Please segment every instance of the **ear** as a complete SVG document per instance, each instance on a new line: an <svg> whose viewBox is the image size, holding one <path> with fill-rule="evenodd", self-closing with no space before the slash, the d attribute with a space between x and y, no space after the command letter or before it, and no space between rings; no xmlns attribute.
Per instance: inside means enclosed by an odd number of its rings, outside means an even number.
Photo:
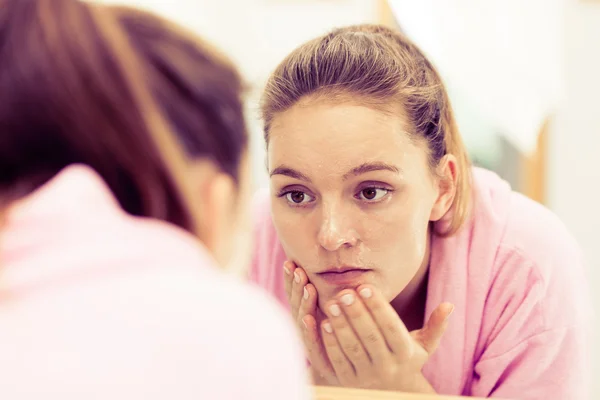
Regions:
<svg viewBox="0 0 600 400"><path fill-rule="evenodd" d="M196 189L200 192L197 198L201 199L199 214L200 239L221 266L225 266L228 258L228 249L227 245L232 229L232 224L235 219L234 208L236 197L236 187L232 177L220 171L210 162L195 162L193 167L192 176L194 180Z"/></svg>
<svg viewBox="0 0 600 400"><path fill-rule="evenodd" d="M458 174L457 176L457 159L452 155L445 155L436 168L436 176L435 180L436 184L436 189L438 194L430 215L430 221L438 221L446 215L450 210L453 204L456 195Z"/></svg>

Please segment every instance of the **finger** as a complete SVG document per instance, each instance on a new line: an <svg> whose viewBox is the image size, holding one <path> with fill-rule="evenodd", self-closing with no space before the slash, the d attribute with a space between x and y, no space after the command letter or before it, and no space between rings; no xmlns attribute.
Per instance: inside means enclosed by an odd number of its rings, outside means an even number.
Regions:
<svg viewBox="0 0 600 400"><path fill-rule="evenodd" d="M421 345L427 352L429 355L433 354L439 345L442 337L447 328L450 315L451 315L454 309L454 305L447 303L441 303L432 313L429 319L423 328L417 332L414 336Z"/></svg>
<svg viewBox="0 0 600 400"><path fill-rule="evenodd" d="M352 364L358 376L364 375L373 369L371 367L371 362L364 347L351 326L346 316L342 311L340 305L335 302L329 302L324 310L328 317L339 346L346 357Z"/></svg>
<svg viewBox="0 0 600 400"><path fill-rule="evenodd" d="M299 309L304 290L304 286L309 282L306 275L302 268L296 266L292 273L293 278L292 283L291 295L291 299L290 303L293 311L296 312L296 318Z"/></svg>
<svg viewBox="0 0 600 400"><path fill-rule="evenodd" d="M302 319L303 327L303 337L308 358L311 364L312 370L319 375L319 377L329 383L334 383L336 378L335 371L330 363L321 338L316 320L313 315L307 315Z"/></svg>
<svg viewBox="0 0 600 400"><path fill-rule="evenodd" d="M324 320L321 325L321 329L324 347L330 362L340 383L345 386L353 383L356 379L356 375L352 365L341 348L334 332L331 324L328 320Z"/></svg>
<svg viewBox="0 0 600 400"><path fill-rule="evenodd" d="M313 284L307 283L303 289L303 294L301 299L299 308L298 315L300 319L307 315L311 315L316 318L317 312L317 300L318 295L316 289Z"/></svg>
<svg viewBox="0 0 600 400"><path fill-rule="evenodd" d="M340 293L340 303L345 314L349 322L365 349L373 364L380 366L385 365L391 360L391 354L382 333L368 310L361 300L354 291L344 291Z"/></svg>
<svg viewBox="0 0 600 400"><path fill-rule="evenodd" d="M358 288L358 292L371 314L383 335L390 350L398 357L402 359L407 359L412 357L413 347L413 339L403 322L392 307L379 291L375 290L373 286L369 285L363 285Z"/></svg>
<svg viewBox="0 0 600 400"><path fill-rule="evenodd" d="M291 262L286 260L283 264L284 276L284 285L288 301L291 305L291 296L293 277L293 270L295 269L295 265Z"/></svg>

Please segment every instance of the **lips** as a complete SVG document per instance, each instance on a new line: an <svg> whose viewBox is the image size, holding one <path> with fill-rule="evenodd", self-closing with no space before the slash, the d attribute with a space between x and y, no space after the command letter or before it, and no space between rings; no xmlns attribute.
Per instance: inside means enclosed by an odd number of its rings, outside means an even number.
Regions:
<svg viewBox="0 0 600 400"><path fill-rule="evenodd" d="M333 268L323 272L319 273L318 272L318 276L328 283L335 285L357 285L362 283L365 278L371 271L370 269L364 269L353 267L343 267L341 268Z"/></svg>

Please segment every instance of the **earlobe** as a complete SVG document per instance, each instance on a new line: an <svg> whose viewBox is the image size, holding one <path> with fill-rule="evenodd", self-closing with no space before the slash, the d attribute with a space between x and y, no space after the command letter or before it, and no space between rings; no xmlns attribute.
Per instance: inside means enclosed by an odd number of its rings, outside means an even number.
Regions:
<svg viewBox="0 0 600 400"><path fill-rule="evenodd" d="M436 201L433 206L430 217L430 221L438 221L444 217L451 209L455 198L457 187L457 175L458 171L457 166L457 161L453 155L446 155L441 160L437 168L437 185L438 195Z"/></svg>

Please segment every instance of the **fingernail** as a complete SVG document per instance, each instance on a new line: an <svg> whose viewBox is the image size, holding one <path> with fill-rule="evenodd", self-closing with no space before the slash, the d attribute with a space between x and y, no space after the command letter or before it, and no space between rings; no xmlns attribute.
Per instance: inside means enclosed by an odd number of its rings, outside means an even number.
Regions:
<svg viewBox="0 0 600 400"><path fill-rule="evenodd" d="M302 322L305 329L308 329L308 326L303 317Z"/></svg>
<svg viewBox="0 0 600 400"><path fill-rule="evenodd" d="M344 294L340 299L343 304L347 306L350 306L354 301L354 297L352 294L348 293L346 294Z"/></svg>
<svg viewBox="0 0 600 400"><path fill-rule="evenodd" d="M298 272L294 272L294 280L296 283L300 283L300 276L296 273Z"/></svg>
<svg viewBox="0 0 600 400"><path fill-rule="evenodd" d="M309 293L305 286L303 290L303 299L306 300L309 298Z"/></svg>
<svg viewBox="0 0 600 400"><path fill-rule="evenodd" d="M288 275L290 275L290 273L291 273L289 269L285 264L285 262L283 268L285 273Z"/></svg>
<svg viewBox="0 0 600 400"><path fill-rule="evenodd" d="M371 297L372 295L372 290L369 288L362 288L359 293L361 297L365 298L366 299Z"/></svg>
<svg viewBox="0 0 600 400"><path fill-rule="evenodd" d="M450 305L450 311L448 313L447 318L449 318L451 316L455 309L455 306L454 305Z"/></svg>
<svg viewBox="0 0 600 400"><path fill-rule="evenodd" d="M340 307L336 304L332 304L334 305L331 305L329 309L330 309L331 314L336 317L341 315L341 311Z"/></svg>
<svg viewBox="0 0 600 400"><path fill-rule="evenodd" d="M326 322L323 325L323 329L328 333L332 333L333 331L331 326L330 323Z"/></svg>

